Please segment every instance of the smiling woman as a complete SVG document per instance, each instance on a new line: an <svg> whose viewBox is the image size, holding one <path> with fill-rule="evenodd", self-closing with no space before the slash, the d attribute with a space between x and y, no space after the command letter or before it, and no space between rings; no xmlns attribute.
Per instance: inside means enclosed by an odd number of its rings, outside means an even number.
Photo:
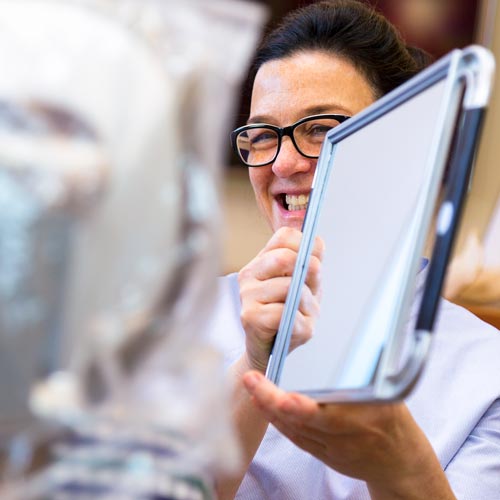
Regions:
<svg viewBox="0 0 500 500"><path fill-rule="evenodd" d="M329 119L333 126L363 109L375 100L375 94L366 78L349 62L339 57L324 53L302 52L284 58L265 62L260 68L255 79L252 97L249 123L265 122L278 127L287 127L319 111L323 114L340 115L340 119ZM314 174L319 148L311 158L300 152L290 137L284 137L271 168L251 168L249 172L251 182L260 209L273 231L284 226L301 228Z"/></svg>

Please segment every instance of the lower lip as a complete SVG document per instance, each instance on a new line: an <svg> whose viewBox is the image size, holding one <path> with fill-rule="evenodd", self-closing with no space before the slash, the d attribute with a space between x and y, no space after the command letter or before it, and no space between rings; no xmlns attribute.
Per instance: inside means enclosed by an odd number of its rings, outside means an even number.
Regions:
<svg viewBox="0 0 500 500"><path fill-rule="evenodd" d="M279 213L280 218L281 218L286 221L294 221L298 220L303 221L304 218L306 213L306 209L300 210L290 211L284 208L282 204L278 201L276 201L276 203Z"/></svg>

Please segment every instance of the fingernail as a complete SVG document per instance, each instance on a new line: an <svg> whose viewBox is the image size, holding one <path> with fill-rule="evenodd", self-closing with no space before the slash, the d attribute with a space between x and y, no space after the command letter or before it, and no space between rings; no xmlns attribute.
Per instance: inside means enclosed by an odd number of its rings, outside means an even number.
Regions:
<svg viewBox="0 0 500 500"><path fill-rule="evenodd" d="M262 375L261 375L257 373L253 372L251 373L245 374L243 381L247 389L252 390L259 384L262 379Z"/></svg>

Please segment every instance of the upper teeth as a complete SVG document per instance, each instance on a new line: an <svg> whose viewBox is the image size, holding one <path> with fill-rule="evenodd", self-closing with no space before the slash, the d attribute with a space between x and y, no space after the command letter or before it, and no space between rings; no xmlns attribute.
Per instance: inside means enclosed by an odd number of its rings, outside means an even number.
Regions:
<svg viewBox="0 0 500 500"><path fill-rule="evenodd" d="M290 195L286 194L286 203L288 206L288 210L291 211L299 210L303 210L307 208L308 201L309 199L309 195L302 194L297 196L295 195Z"/></svg>

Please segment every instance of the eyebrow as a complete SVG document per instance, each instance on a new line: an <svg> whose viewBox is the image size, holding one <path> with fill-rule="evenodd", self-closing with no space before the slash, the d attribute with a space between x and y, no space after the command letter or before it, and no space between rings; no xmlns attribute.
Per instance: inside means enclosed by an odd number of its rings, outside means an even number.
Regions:
<svg viewBox="0 0 500 500"><path fill-rule="evenodd" d="M301 114L301 118L308 116L319 114L344 114L350 116L353 114L342 106L338 104L329 104L327 105L322 105L312 106L304 109ZM250 117L247 121L247 124L264 123L268 123L273 121L272 117L265 115L258 115Z"/></svg>

